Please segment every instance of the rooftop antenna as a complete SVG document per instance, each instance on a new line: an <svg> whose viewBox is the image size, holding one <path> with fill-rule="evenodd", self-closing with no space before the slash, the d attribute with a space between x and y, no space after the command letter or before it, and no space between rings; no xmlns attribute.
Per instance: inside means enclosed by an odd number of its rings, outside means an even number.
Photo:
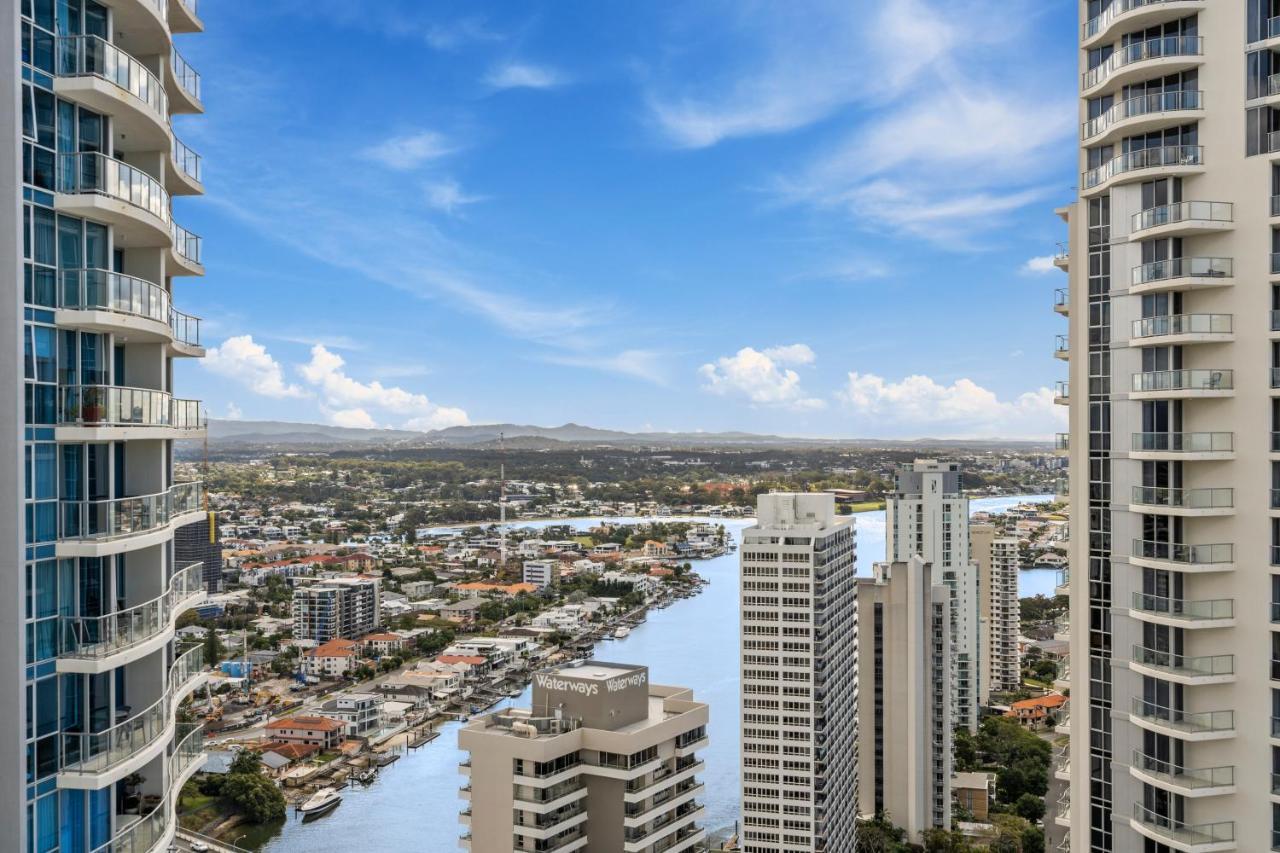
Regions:
<svg viewBox="0 0 1280 853"><path fill-rule="evenodd" d="M499 501L500 517L500 571L505 571L507 559L506 499L505 486L505 434L500 431L500 497Z"/></svg>

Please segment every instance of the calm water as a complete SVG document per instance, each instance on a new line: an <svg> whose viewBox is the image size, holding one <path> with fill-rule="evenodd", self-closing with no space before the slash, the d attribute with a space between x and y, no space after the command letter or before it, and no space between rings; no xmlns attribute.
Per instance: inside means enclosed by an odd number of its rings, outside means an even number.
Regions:
<svg viewBox="0 0 1280 853"><path fill-rule="evenodd" d="M626 640L598 643L596 652L601 659L649 665L653 682L694 688L696 698L711 705L710 746L704 751L707 817L706 825L713 830L732 825L738 813L738 556L734 553L696 564L697 571L711 582L699 596L650 613L646 623L633 630ZM454 850L461 830L456 815L466 804L456 796L463 779L456 767L466 754L455 746L458 723L448 723L436 741L388 767L371 787L348 789L337 811L305 825L291 815L283 826L258 830L238 843L274 853L318 853L359 850ZM869 574L871 563L884 558L884 511L857 515L858 573ZM1055 580L1052 570L1034 570L1020 573L1020 594L1050 593ZM1048 495L973 500L972 511L999 511L1026 500L1048 500ZM736 541L750 521L724 521ZM598 520L579 520L570 523L581 530L594 525ZM514 703L528 705L531 692L528 688ZM518 525L535 527L567 523L558 521Z"/></svg>

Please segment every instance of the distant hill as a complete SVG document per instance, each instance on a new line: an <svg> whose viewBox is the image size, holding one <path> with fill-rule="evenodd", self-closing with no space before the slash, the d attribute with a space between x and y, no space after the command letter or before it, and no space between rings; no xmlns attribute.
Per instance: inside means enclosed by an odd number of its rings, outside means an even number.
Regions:
<svg viewBox="0 0 1280 853"><path fill-rule="evenodd" d="M555 427L513 424L468 425L424 432L402 430L349 428L318 424L284 422L211 419L209 423L209 442L220 445L267 446L281 448L371 444L472 446L479 447L497 443L500 435L504 435L512 447L534 448L570 444L623 446L748 447L856 446L895 448L916 448L1031 449L1048 447L1049 441L986 439L925 439L902 440L864 439L813 439L735 432L634 433L596 428L570 423Z"/></svg>

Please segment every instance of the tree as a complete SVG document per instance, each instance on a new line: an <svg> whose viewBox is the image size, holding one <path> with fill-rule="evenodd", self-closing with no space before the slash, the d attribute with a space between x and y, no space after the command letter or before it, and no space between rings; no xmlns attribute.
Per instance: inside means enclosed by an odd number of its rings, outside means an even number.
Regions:
<svg viewBox="0 0 1280 853"><path fill-rule="evenodd" d="M1045 853L1045 839L1043 831L1039 827L1032 826L1024 829L1021 837L1022 853Z"/></svg>
<svg viewBox="0 0 1280 853"><path fill-rule="evenodd" d="M256 823L262 823L283 818L286 813L286 803L282 794L273 782L262 775L256 773L233 773L228 775L222 786L222 795L250 820Z"/></svg>
<svg viewBox="0 0 1280 853"><path fill-rule="evenodd" d="M260 772L261 761L259 753L252 750L244 749L239 751L231 764L228 772L231 774L256 774Z"/></svg>
<svg viewBox="0 0 1280 853"><path fill-rule="evenodd" d="M209 628L206 632L204 644L204 651L203 655L205 664L211 666L216 666L222 658L224 653L224 649L215 629Z"/></svg>
<svg viewBox="0 0 1280 853"><path fill-rule="evenodd" d="M1046 809L1043 799L1030 793L1024 793L1018 797L1013 806L1014 813L1032 822L1038 821L1044 816Z"/></svg>
<svg viewBox="0 0 1280 853"><path fill-rule="evenodd" d="M974 770L977 765L977 747L974 736L965 728L957 728L954 733L953 738L956 769L963 772Z"/></svg>

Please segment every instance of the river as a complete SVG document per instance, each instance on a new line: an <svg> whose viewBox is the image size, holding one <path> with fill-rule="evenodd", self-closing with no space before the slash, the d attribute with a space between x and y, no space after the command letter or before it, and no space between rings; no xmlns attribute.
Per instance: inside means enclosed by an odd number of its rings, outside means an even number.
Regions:
<svg viewBox="0 0 1280 853"><path fill-rule="evenodd" d="M625 639L596 645L600 659L648 665L655 683L693 687L696 699L711 704L710 744L704 752L707 814L705 825L714 831L731 825L738 816L738 680L738 555L732 554L695 564L696 571L711 582L700 595L654 612ZM461 831L456 815L466 804L456 796L463 779L456 767L467 755L456 747L458 723L447 723L437 740L384 769L373 785L346 789L343 802L333 814L305 824L292 815L281 825L255 828L237 843L267 853L322 853L358 850L397 851L406 850L453 851ZM872 562L884 559L885 513L878 511L857 514L858 574L869 575ZM1048 568L1020 572L1019 595L1052 594L1056 573ZM1001 511L1023 501L1050 500L1052 496L1040 495L972 500L971 511ZM568 521L524 522L513 526L536 527L568 523L580 530L597 524L598 518ZM736 541L752 521L723 520ZM513 704L528 706L532 690L528 689Z"/></svg>

